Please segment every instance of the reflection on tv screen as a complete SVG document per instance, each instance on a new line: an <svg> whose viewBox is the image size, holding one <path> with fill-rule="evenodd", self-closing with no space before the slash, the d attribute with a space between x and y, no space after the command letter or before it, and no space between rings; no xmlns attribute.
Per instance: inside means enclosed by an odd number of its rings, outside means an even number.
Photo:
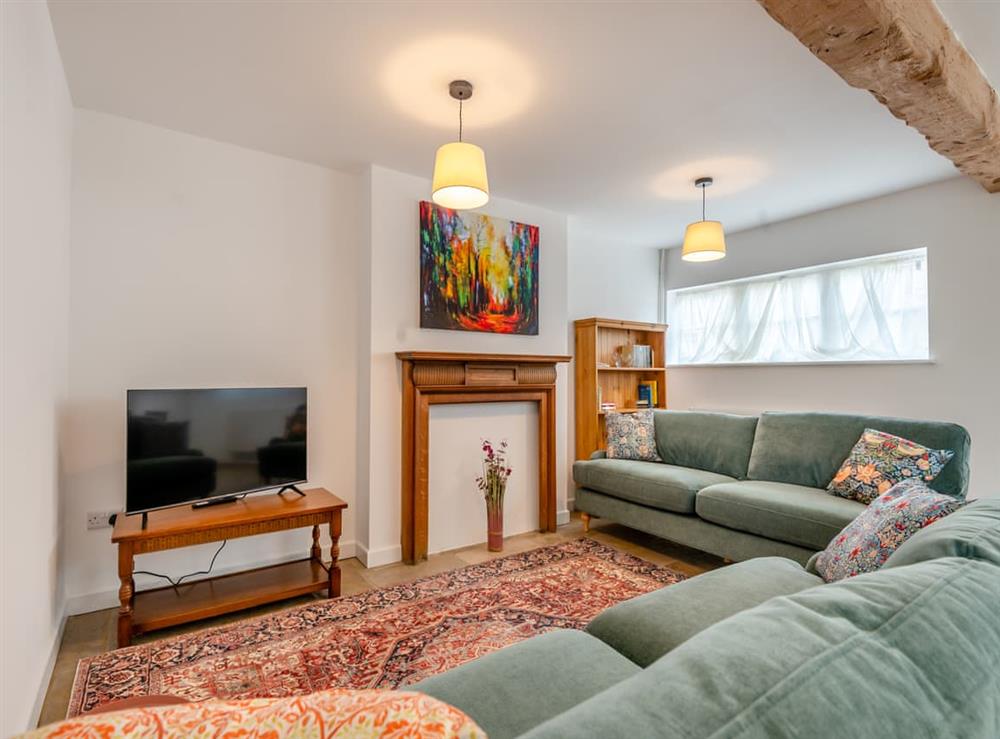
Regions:
<svg viewBox="0 0 1000 739"><path fill-rule="evenodd" d="M307 468L307 388L235 388L231 389L157 390L128 390L126 511L132 513L305 481Z"/></svg>

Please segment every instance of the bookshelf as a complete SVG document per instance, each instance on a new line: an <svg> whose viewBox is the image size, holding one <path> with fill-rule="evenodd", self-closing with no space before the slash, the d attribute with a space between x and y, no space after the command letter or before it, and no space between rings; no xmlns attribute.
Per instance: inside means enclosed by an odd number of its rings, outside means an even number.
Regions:
<svg viewBox="0 0 1000 739"><path fill-rule="evenodd" d="M604 449L604 413L600 408L600 402L614 402L618 412L634 412L637 408L639 382L655 381L657 385L657 400L655 407L666 408L666 380L665 355L666 325L601 318L587 318L574 321L575 345L575 454L577 459L587 459L594 450ZM649 345L652 350L652 367L614 367L616 348L632 345Z"/></svg>

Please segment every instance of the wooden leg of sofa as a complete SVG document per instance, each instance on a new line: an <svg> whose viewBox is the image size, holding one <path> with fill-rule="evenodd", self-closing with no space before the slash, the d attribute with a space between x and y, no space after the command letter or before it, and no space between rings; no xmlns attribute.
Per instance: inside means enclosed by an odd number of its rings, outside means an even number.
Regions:
<svg viewBox="0 0 1000 739"><path fill-rule="evenodd" d="M590 524L591 518L590 514L585 512L581 512L581 518L583 525L583 529L584 533L589 533L590 529Z"/></svg>

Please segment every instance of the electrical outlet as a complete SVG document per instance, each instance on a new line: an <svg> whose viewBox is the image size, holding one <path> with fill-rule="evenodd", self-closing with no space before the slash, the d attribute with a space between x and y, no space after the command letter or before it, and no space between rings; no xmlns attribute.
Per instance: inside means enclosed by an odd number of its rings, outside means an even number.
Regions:
<svg viewBox="0 0 1000 739"><path fill-rule="evenodd" d="M91 530L111 527L110 517L115 514L120 512L116 510L109 510L105 511L87 512L87 529Z"/></svg>

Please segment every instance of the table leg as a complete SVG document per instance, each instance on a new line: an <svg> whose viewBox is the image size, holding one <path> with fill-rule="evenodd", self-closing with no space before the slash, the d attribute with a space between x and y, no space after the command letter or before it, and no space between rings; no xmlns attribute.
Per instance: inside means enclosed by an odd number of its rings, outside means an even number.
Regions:
<svg viewBox="0 0 1000 739"><path fill-rule="evenodd" d="M132 624L134 589L133 571L134 567L133 549L131 543L120 543L118 547L118 572L120 581L119 596L120 603L117 628L117 644L119 648L130 645L132 633Z"/></svg>
<svg viewBox="0 0 1000 739"><path fill-rule="evenodd" d="M341 533L341 515L339 510L332 513L329 525L331 540L329 574L328 597L331 598L339 597L341 589L341 571L338 562L340 552L339 547L339 540Z"/></svg>
<svg viewBox="0 0 1000 739"><path fill-rule="evenodd" d="M320 543L320 529L319 525L314 525L312 528L312 545L310 553L313 561L322 563L322 557Z"/></svg>

